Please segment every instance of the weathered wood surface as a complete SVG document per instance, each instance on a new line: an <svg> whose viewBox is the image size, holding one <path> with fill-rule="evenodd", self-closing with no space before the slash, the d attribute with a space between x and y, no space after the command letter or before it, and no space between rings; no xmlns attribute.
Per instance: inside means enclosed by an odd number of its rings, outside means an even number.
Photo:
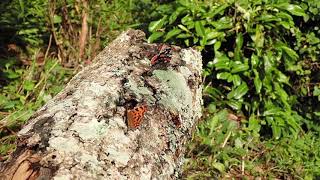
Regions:
<svg viewBox="0 0 320 180"><path fill-rule="evenodd" d="M192 49L180 49L176 47L170 62L161 62L152 67L148 54L156 50L157 44L146 44L144 32L136 30L129 30L122 34L99 54L92 65L85 68L74 77L68 84L65 89L35 113L28 123L19 133L19 141L17 149L8 161L0 165L0 179L138 179L174 179L178 178L183 162L184 145L190 136L192 127L201 116L201 98L202 94L201 79L202 66L200 53ZM127 128L126 117L126 112L136 104L147 104L147 110L144 115L142 124L136 129Z"/></svg>

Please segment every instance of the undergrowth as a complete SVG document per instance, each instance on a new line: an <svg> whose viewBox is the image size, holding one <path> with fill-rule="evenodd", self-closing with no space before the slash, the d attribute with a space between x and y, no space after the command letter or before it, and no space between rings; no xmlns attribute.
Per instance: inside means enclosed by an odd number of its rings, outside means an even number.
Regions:
<svg viewBox="0 0 320 180"><path fill-rule="evenodd" d="M308 132L296 140L289 136L280 138L279 140L270 139L264 140L258 138L254 126L246 126L245 122L239 123L228 110L222 110L210 115L199 124L196 131L193 136L193 140L189 144L187 157L183 177L189 179L206 179L215 177L216 179L227 178L253 179L258 177L264 179L272 178L273 179L313 179L320 176L320 148L319 150L320 141L319 137L312 132Z"/></svg>

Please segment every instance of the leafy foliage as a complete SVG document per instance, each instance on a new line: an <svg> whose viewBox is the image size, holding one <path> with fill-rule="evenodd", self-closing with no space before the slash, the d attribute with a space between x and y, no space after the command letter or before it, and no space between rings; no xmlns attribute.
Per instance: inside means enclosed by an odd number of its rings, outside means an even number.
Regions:
<svg viewBox="0 0 320 180"><path fill-rule="evenodd" d="M23 46L34 46L32 47L43 45L45 38L49 34L48 29L46 23L47 21L45 17L47 13L47 1L43 0L36 0L38 1L31 0L27 0L21 1L15 0L13 1L5 0L0 3L0 11L1 15L0 20L0 31L3 33L0 37L0 45L4 45L1 43L11 43L15 42L20 44Z"/></svg>
<svg viewBox="0 0 320 180"><path fill-rule="evenodd" d="M319 70L318 66L313 69L309 68L310 62L316 62L319 57L319 38L315 35L320 33L312 30L306 32L297 22L304 22L313 18L304 12L302 7L289 1L270 1L266 0L254 1L226 1L222 4L214 1L203 2L199 1L180 0L171 4L173 11L171 15L165 11L168 5L158 8L165 12L162 18L149 24L149 29L152 33L149 38L150 42L157 40L178 43L183 43L187 46L195 45L203 52L206 63L205 75L207 84L204 91L210 102L220 107L227 107L244 114L249 118L255 118L260 124L272 128L272 134L274 138L279 138L283 135L292 134L296 138L301 130L301 126L304 118L313 119L313 115L306 116L307 112L298 106L306 104L300 100L314 87L310 84L311 75Z"/></svg>
<svg viewBox="0 0 320 180"><path fill-rule="evenodd" d="M271 0L242 0L204 1L178 0L158 7L157 12L163 16L149 24L150 36L148 42L162 41L186 46L195 46L202 52L205 68L203 74L205 78L204 96L206 110L210 112L207 120L199 126L190 149L190 160L186 170L189 176L202 177L237 177L238 173L244 176L256 176L286 178L311 178L319 175L319 134L320 130L319 121L319 84L320 56L319 5L319 1ZM241 115L241 128L232 128L229 123L228 113ZM216 113L220 109L226 108L230 110ZM254 158L251 154L256 154L258 159ZM315 157L307 160L305 156ZM314 152L311 156L309 150Z"/></svg>

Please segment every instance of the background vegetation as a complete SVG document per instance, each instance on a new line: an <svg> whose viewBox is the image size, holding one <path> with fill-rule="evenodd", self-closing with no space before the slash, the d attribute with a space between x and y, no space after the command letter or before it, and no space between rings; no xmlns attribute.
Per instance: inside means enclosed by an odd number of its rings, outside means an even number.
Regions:
<svg viewBox="0 0 320 180"><path fill-rule="evenodd" d="M78 0L50 1L38 0L34 1L8 0L0 3L0 12L4 15L0 16L0 119L0 156L3 160L14 149L15 133L36 109L61 90L70 77L85 65L91 63L96 54L123 30L129 27L143 29L149 34L148 42L162 42L196 48L202 52L204 67L204 116L197 128L189 145L183 177L193 179L238 177L243 178L261 177L266 178L297 179L311 179L320 177L320 105L320 57L320 2L316 0L207 0L145 1L133 0L94 1Z"/></svg>

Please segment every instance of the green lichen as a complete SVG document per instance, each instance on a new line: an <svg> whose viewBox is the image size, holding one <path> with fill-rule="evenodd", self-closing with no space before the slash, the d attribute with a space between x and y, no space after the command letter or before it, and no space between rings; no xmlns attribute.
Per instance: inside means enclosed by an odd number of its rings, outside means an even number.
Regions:
<svg viewBox="0 0 320 180"><path fill-rule="evenodd" d="M160 80L161 88L162 93L158 94L159 104L163 105L166 108L177 112L186 116L188 116L188 115L184 113L191 112L188 108L191 108L192 102L192 94L189 88L183 75L172 70L157 70L153 71L153 76L159 80Z"/></svg>
<svg viewBox="0 0 320 180"><path fill-rule="evenodd" d="M130 94L134 95L135 98L139 101L146 101L151 104L155 102L155 100L152 95L154 94L148 89L148 88L144 86L138 85L134 79L130 78L128 78L128 82L124 85L128 92L129 90Z"/></svg>
<svg viewBox="0 0 320 180"><path fill-rule="evenodd" d="M70 130L76 131L81 139L86 140L92 139L96 139L103 136L106 131L106 127L107 128L104 122L99 122L95 119L94 119L87 123L78 122L74 122Z"/></svg>

